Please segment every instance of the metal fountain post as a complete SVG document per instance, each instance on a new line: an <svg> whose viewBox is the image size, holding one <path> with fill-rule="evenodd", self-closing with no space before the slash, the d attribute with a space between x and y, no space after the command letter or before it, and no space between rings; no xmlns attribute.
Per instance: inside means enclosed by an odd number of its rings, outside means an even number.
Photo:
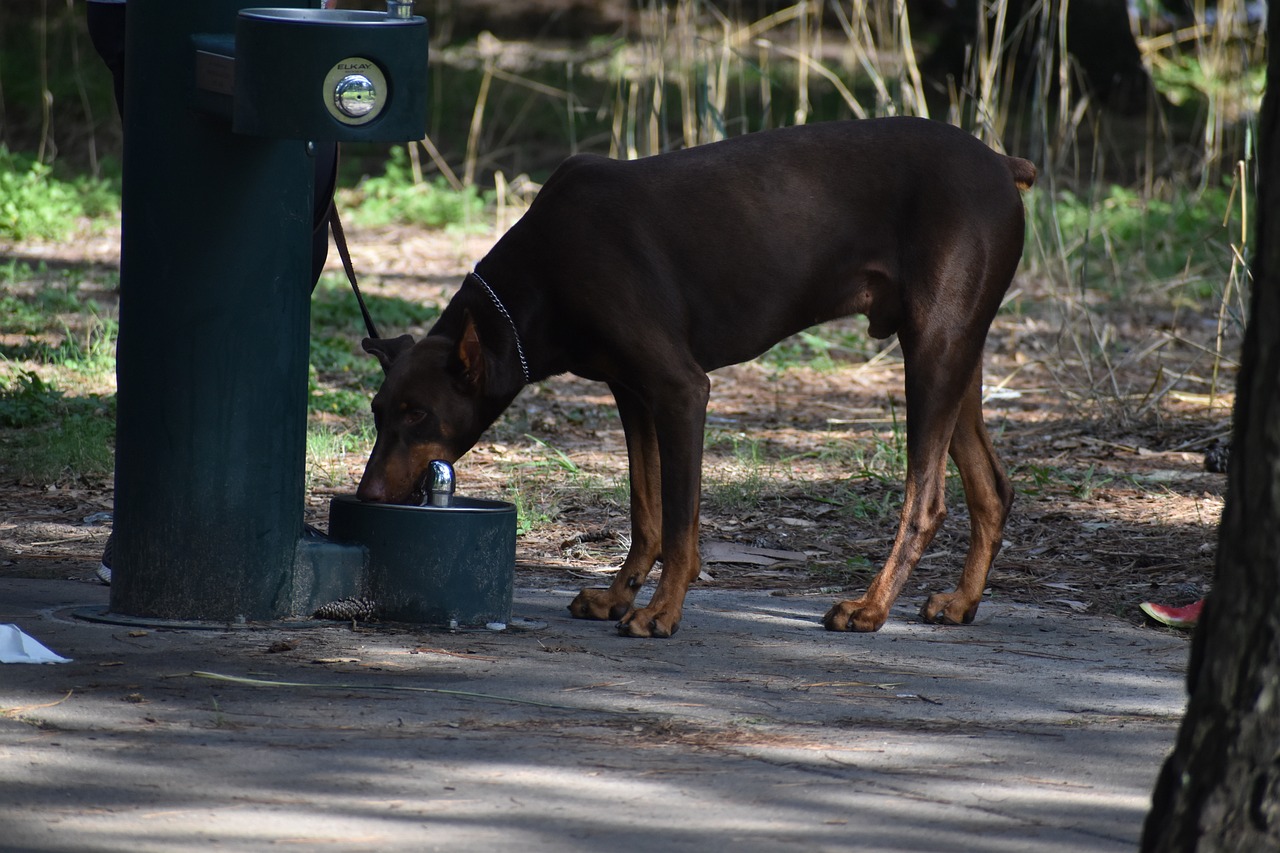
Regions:
<svg viewBox="0 0 1280 853"><path fill-rule="evenodd" d="M237 0L128 0L125 57L125 137L114 549L110 612L131 617L211 621L267 620L306 615L324 598L346 593L361 569L361 549L307 541L303 523L314 153L316 141L397 141L420 138L425 131L427 23L398 2L390 14L309 9L286 1L283 8L248 10Z"/></svg>

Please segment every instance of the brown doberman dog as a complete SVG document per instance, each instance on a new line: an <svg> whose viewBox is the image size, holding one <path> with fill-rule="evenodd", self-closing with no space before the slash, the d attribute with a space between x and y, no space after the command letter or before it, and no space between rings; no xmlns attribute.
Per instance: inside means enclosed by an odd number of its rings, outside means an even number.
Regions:
<svg viewBox="0 0 1280 853"><path fill-rule="evenodd" d="M921 610L925 621L953 624L973 621L1014 495L985 428L981 408L981 361L986 335L1021 259L1025 215L1018 190L1032 186L1037 172L1030 161L998 154L961 129L924 119L888 118L811 125L762 132L626 163L583 154L566 160L543 187L528 211L476 266L425 338L365 339L364 348L379 358L387 375L372 404L378 437L357 493L364 501L418 503L429 462L463 456L528 383L564 372L607 383L617 402L629 455L632 525L630 552L608 588L584 588L568 607L575 617L616 620L623 635L666 638L677 632L688 585L699 575L699 501L709 371L756 357L780 340L816 323L857 313L867 316L872 337L898 336L905 363L908 468L899 528L888 560L863 597L836 603L823 619L830 630L877 631L946 514L944 484L948 450L960 473L971 518L971 546L956 591L931 595ZM637 608L636 595L657 561L664 567L650 603Z"/></svg>

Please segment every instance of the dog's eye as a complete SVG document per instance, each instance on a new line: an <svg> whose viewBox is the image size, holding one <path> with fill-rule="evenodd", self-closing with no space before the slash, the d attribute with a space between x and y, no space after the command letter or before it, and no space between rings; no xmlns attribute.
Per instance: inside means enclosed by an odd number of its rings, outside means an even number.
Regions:
<svg viewBox="0 0 1280 853"><path fill-rule="evenodd" d="M404 413L404 421L406 425L411 426L419 424L427 417L427 412L420 410L411 410Z"/></svg>

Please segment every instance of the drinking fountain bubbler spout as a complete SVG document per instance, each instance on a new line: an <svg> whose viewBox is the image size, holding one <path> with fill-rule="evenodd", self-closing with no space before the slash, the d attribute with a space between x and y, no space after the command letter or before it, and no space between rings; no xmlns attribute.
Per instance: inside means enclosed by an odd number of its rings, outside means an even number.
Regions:
<svg viewBox="0 0 1280 853"><path fill-rule="evenodd" d="M426 499L423 505L438 507L449 507L453 505L453 498L456 486L456 479L454 470L451 464L442 460L435 460L430 463L427 480Z"/></svg>

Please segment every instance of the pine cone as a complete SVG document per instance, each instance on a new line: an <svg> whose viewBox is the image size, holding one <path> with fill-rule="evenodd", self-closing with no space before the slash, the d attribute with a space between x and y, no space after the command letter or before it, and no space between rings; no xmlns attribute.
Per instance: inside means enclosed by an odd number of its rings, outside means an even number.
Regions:
<svg viewBox="0 0 1280 853"><path fill-rule="evenodd" d="M373 618L379 612L379 607L374 601L360 597L350 597L331 602L321 606L314 612L314 618L319 619L341 621L366 621Z"/></svg>
<svg viewBox="0 0 1280 853"><path fill-rule="evenodd" d="M1206 471L1213 473L1226 473L1228 469L1228 465L1230 453L1230 444L1217 444L1207 449L1204 459L1204 466Z"/></svg>

